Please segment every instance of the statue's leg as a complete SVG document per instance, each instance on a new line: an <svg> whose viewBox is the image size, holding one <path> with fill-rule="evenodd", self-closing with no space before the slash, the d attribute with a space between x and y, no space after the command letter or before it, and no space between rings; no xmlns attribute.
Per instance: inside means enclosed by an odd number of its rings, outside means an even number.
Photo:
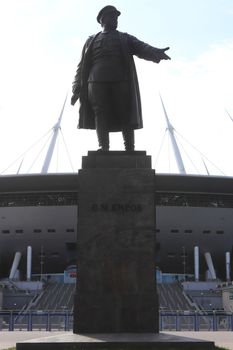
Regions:
<svg viewBox="0 0 233 350"><path fill-rule="evenodd" d="M134 151L135 144L134 135L134 130L126 130L126 129L122 131L124 143L125 149L127 152Z"/></svg>
<svg viewBox="0 0 233 350"><path fill-rule="evenodd" d="M98 83L96 82L94 83L89 83L88 86L88 97L92 107L93 113L94 111L96 129L98 142L99 144L100 150L104 151L108 151L109 149L109 133L106 126L107 111L106 100L106 85L102 83Z"/></svg>
<svg viewBox="0 0 233 350"><path fill-rule="evenodd" d="M109 132L104 129L101 122L101 117L98 118L98 113L96 113L96 130L97 134L98 142L100 149L100 150L105 151L109 151Z"/></svg>
<svg viewBox="0 0 233 350"><path fill-rule="evenodd" d="M124 143L124 147L127 152L134 151L134 130L129 126L130 104L130 96L129 85L128 81L119 81L112 85L112 100L114 104L114 113L116 117L115 117L118 121L118 126L122 132Z"/></svg>

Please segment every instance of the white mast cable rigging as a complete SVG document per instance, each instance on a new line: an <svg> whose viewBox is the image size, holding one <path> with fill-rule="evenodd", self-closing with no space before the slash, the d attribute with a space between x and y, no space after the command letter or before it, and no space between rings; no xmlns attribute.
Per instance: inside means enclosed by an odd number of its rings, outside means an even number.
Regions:
<svg viewBox="0 0 233 350"><path fill-rule="evenodd" d="M207 173L207 175L210 175L209 171L205 162L203 158L202 159L203 163Z"/></svg>
<svg viewBox="0 0 233 350"><path fill-rule="evenodd" d="M231 120L232 122L233 120L233 119L229 112L225 109L226 112Z"/></svg>
<svg viewBox="0 0 233 350"><path fill-rule="evenodd" d="M61 129L60 125L64 110L68 94L67 94L61 111L60 115L56 124L54 125L53 130L53 134L47 153L41 170L41 174L46 174L48 171L53 154L56 143L57 138L59 130Z"/></svg>
<svg viewBox="0 0 233 350"><path fill-rule="evenodd" d="M162 99L161 94L160 97L164 113L167 124L167 129L169 132L170 137L174 153L176 162L179 170L180 175L181 174L186 174L186 172L181 155L179 148L177 144L176 139L174 133L174 128L170 122Z"/></svg>

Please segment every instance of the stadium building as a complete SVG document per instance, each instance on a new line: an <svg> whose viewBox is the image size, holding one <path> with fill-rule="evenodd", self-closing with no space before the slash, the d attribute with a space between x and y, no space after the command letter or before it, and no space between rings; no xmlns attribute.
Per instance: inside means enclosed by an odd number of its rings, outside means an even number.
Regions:
<svg viewBox="0 0 233 350"><path fill-rule="evenodd" d="M72 298L76 276L76 262L77 248L76 244L78 203L79 192L78 173L66 174L47 174L54 149L64 107L54 129L54 133L43 166L41 174L19 175L8 175L0 176L0 278L3 288L3 309L44 310L50 308L72 310ZM231 276L231 256L233 252L233 177L187 175L177 146L173 128L169 121L164 107L165 115L180 174L156 174L155 196L156 200L156 256L155 269L157 277L161 310L179 310L224 309L231 312L231 296L233 292L230 286ZM223 293L222 281L227 282ZM0 289L0 309L1 307L1 287ZM23 286L22 281L28 282ZM46 287L47 293L43 293Z"/></svg>

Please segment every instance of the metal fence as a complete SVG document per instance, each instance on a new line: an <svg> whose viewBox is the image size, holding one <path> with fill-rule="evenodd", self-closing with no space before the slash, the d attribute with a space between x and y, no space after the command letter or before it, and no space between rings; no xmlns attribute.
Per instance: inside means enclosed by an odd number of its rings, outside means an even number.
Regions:
<svg viewBox="0 0 233 350"><path fill-rule="evenodd" d="M46 311L47 312L39 311L22 312L12 311L0 311L0 331L15 331L13 330L22 331L31 331L35 330L44 331L50 331L54 330L59 331L69 331L73 329L73 312L65 311L58 312Z"/></svg>
<svg viewBox="0 0 233 350"><path fill-rule="evenodd" d="M58 312L48 311L44 312L40 311L23 312L11 311L0 311L0 331L15 331L13 330L22 331L64 331L72 331L73 327L73 312L65 311ZM160 312L159 317L160 327L160 331L233 331L233 314L221 312L205 312L201 313L185 312Z"/></svg>
<svg viewBox="0 0 233 350"><path fill-rule="evenodd" d="M160 330L163 331L233 331L233 313L217 312L201 312L203 313L195 312L162 312L159 319L160 323Z"/></svg>

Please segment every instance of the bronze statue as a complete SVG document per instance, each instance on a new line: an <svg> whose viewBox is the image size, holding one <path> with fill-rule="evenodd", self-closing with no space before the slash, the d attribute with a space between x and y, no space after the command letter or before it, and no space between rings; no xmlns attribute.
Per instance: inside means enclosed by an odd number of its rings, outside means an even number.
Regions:
<svg viewBox="0 0 233 350"><path fill-rule="evenodd" d="M133 55L144 59L158 63L163 59L171 59L165 52L169 47L162 49L155 48L139 40L135 37L128 34L117 31L118 17L121 13L113 6L106 6L98 13L97 20L101 25L103 30L95 35L89 37L84 46L82 53L81 60L78 66L73 84L73 95L71 99L71 104L74 105L78 99L80 100L79 121L78 128L91 129L96 129L100 151L109 151L109 132L113 132L122 131L124 142L125 150L129 152L134 150L134 130L143 127L139 87Z"/></svg>

